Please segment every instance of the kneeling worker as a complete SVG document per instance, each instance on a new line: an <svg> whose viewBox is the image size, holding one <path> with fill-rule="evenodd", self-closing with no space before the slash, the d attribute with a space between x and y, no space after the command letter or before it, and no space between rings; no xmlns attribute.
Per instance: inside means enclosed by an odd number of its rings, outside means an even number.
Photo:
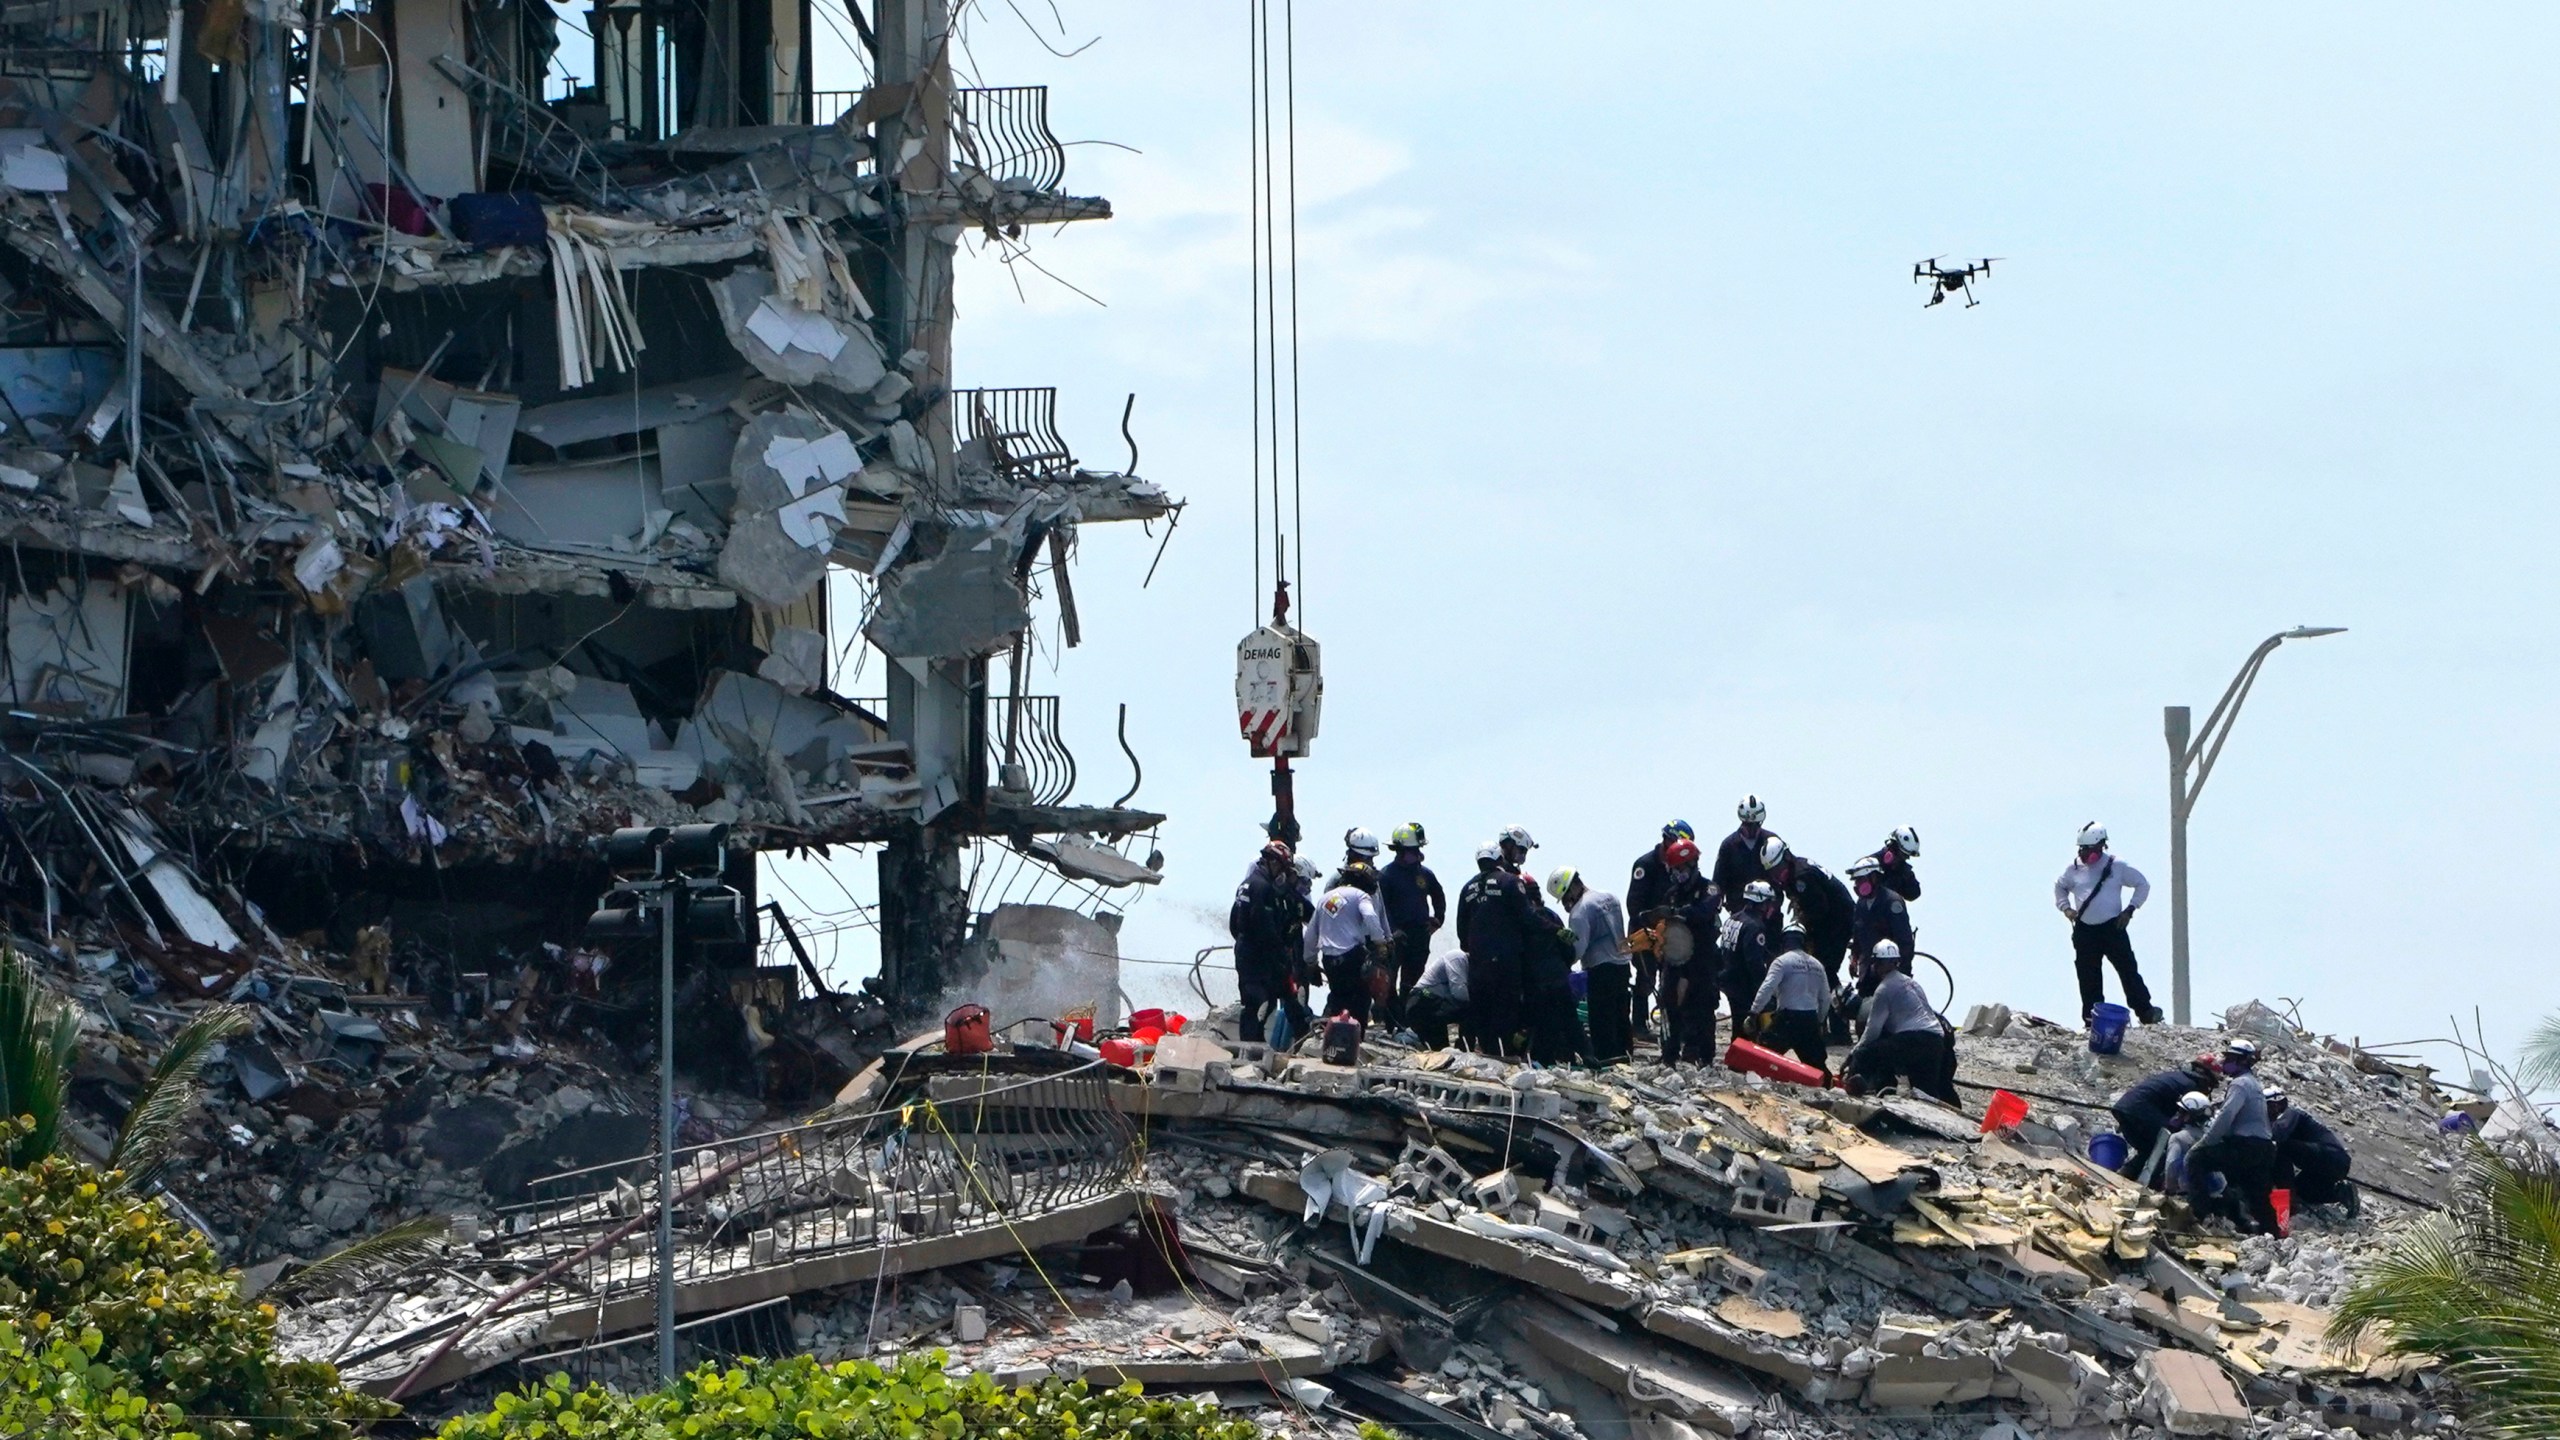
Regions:
<svg viewBox="0 0 2560 1440"><path fill-rule="evenodd" d="M1404 1025L1414 1033L1421 1049L1447 1049L1451 1025L1464 1026L1468 1011L1468 958L1464 952L1449 952L1429 959L1404 1001Z"/></svg>
<svg viewBox="0 0 2560 1440"><path fill-rule="evenodd" d="M1851 1095L1874 1094L1907 1077L1916 1089L1951 1106L1960 1106L1953 1084L1954 1059L1951 1036L1916 981L1906 969L1898 946L1891 940L1879 940L1867 960L1873 993L1864 1036L1845 1060L1846 1087Z"/></svg>
<svg viewBox="0 0 2560 1440"><path fill-rule="evenodd" d="M2350 1218L2361 1214L2358 1190L2348 1178L2352 1163L2351 1153L2335 1132L2306 1111L2292 1105L2282 1088L2268 1088L2266 1097L2275 1152L2273 1184L2291 1190L2296 1205L2341 1204Z"/></svg>
<svg viewBox="0 0 2560 1440"><path fill-rule="evenodd" d="M2160 1072L2144 1078L2118 1096L2110 1108L2129 1153L2119 1173L2139 1177L2149 1166L2152 1152L2160 1146L2165 1132L2172 1127L2182 1096L2199 1091L2209 1097L2219 1084L2222 1076L2214 1056L2200 1053L2185 1068Z"/></svg>
<svg viewBox="0 0 2560 1440"><path fill-rule="evenodd" d="M2226 1094L2188 1156L2189 1188L2193 1195L2204 1196L2210 1188L2205 1176L2219 1173L2226 1183L2225 1199L2233 1219L2242 1230L2275 1235L2282 1229L2269 1195L2273 1185L2274 1147L2264 1088L2253 1072L2259 1054L2253 1042L2238 1038L2225 1046L2219 1065L2230 1081Z"/></svg>
<svg viewBox="0 0 2560 1440"><path fill-rule="evenodd" d="M1825 1013L1832 1001L1832 990L1823 963L1810 953L1805 932L1791 928L1783 932L1780 942L1781 954L1772 962L1746 1012L1759 1022L1755 1042L1777 1053L1793 1053L1798 1060L1828 1073Z"/></svg>

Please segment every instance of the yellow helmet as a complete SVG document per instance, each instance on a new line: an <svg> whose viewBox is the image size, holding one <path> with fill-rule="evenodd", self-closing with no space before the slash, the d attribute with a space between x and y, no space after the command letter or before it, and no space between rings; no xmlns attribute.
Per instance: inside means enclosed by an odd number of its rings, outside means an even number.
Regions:
<svg viewBox="0 0 2560 1440"><path fill-rule="evenodd" d="M1390 847L1398 850L1423 848L1426 842L1424 827L1418 822L1408 822L1394 828L1390 837Z"/></svg>

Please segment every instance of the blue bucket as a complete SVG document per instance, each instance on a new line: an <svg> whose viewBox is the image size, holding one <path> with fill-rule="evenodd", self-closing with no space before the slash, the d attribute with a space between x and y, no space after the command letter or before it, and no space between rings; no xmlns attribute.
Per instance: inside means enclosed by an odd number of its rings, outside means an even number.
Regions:
<svg viewBox="0 0 2560 1440"><path fill-rule="evenodd" d="M2093 1163L2108 1171L2120 1171L2130 1155L2128 1142L2119 1134L2103 1132L2091 1135L2088 1144L2088 1154Z"/></svg>
<svg viewBox="0 0 2560 1440"><path fill-rule="evenodd" d="M2123 1006L2101 1002L2092 1010L2089 1022L2089 1048L2095 1054L2112 1056L2119 1053L2123 1039L2132 1019L2132 1013Z"/></svg>

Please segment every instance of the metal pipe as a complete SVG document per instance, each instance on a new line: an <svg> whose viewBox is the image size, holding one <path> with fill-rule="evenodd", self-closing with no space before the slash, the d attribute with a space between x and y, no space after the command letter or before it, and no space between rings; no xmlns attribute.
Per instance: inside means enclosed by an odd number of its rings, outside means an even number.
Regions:
<svg viewBox="0 0 2560 1440"><path fill-rule="evenodd" d="M675 1307L672 1230L674 1201L672 1153L675 1141L673 1064L675 909L682 881L668 876L660 884L661 932L661 989L659 1013L659 1084L658 1211L656 1223L656 1310L659 1377L664 1382L675 1378Z"/></svg>

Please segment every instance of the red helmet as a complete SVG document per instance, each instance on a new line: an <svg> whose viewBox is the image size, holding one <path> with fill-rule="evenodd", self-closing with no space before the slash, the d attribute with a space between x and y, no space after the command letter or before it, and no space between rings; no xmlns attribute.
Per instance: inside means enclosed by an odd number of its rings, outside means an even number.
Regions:
<svg viewBox="0 0 2560 1440"><path fill-rule="evenodd" d="M1691 840L1683 838L1674 840L1664 847L1663 853L1666 863L1675 868L1696 864L1699 857L1699 847Z"/></svg>

